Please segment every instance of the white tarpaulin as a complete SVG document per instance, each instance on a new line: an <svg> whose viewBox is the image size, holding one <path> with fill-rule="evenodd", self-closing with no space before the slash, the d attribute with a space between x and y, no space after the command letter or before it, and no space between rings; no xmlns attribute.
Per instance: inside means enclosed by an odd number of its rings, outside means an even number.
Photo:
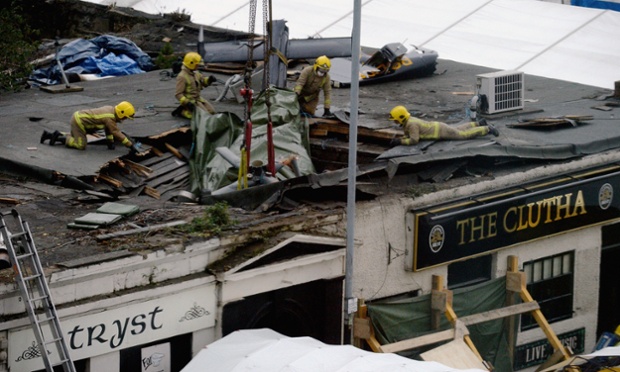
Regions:
<svg viewBox="0 0 620 372"><path fill-rule="evenodd" d="M238 330L208 345L203 349L183 368L181 372L240 372L244 371L261 372L379 372L396 372L400 371L421 372L443 372L456 371L483 372L483 370L473 369L463 370L451 368L436 362L415 361L392 353L376 353L365 351L350 345L329 345L309 337L288 337L269 329Z"/></svg>
<svg viewBox="0 0 620 372"><path fill-rule="evenodd" d="M617 63L620 58L620 43L615 39L620 33L620 11L587 8L534 0L362 0L361 45L379 48L388 43L399 42L436 50L440 58L502 70L518 70L526 73L610 89L614 89L614 82L620 79ZM291 38L324 37L351 36L353 21L353 1L310 2L299 0L272 0L272 19L286 19ZM249 13L248 0L230 0L218 2L186 0L84 0L95 3L128 7L148 13L166 13L181 11L191 15L191 20L196 23L239 31L248 31ZM255 32L262 33L262 1L258 1Z"/></svg>

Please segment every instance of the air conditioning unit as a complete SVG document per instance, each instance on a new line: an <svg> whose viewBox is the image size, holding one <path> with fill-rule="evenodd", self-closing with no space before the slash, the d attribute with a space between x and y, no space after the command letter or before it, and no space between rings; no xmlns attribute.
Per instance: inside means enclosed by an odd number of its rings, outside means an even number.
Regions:
<svg viewBox="0 0 620 372"><path fill-rule="evenodd" d="M476 83L477 89L477 94L481 96L484 95L488 104L483 107L482 113L491 114L522 109L524 106L524 76L523 72L515 71L501 71L497 72L477 75Z"/></svg>

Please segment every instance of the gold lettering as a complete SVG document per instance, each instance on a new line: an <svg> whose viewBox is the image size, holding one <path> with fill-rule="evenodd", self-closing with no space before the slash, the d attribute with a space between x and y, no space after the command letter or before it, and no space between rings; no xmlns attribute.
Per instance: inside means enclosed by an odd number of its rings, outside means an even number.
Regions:
<svg viewBox="0 0 620 372"><path fill-rule="evenodd" d="M556 203L556 197L552 197L554 198L543 199L542 203L541 204L545 209L546 207L546 218L544 222L548 223L552 222L551 216L552 208Z"/></svg>
<svg viewBox="0 0 620 372"><path fill-rule="evenodd" d="M563 203L562 202L563 196L558 196L556 197L557 201L556 208L556 216L555 220L557 221L566 218L572 217L570 213L571 199L572 193L570 193L563 195L567 202ZM565 216L563 218L561 215L563 211L565 212Z"/></svg>
<svg viewBox="0 0 620 372"><path fill-rule="evenodd" d="M535 203L531 203L527 204L528 208L528 223L529 227L535 227L539 224L541 217L541 204L543 204L539 201ZM533 210L534 208L537 212L536 220L534 221L532 217L533 217ZM536 204L536 208L532 207Z"/></svg>
<svg viewBox="0 0 620 372"><path fill-rule="evenodd" d="M524 215L523 210L525 206L523 205L522 205L518 207L518 210L519 224L517 229L518 231L527 229L528 225Z"/></svg>
<svg viewBox="0 0 620 372"><path fill-rule="evenodd" d="M488 224L487 237L493 237L497 235L497 212L493 212L493 213L488 214Z"/></svg>
<svg viewBox="0 0 620 372"><path fill-rule="evenodd" d="M493 212L488 214L456 221L456 227L459 232L460 238L458 245L461 245L493 237L497 235L497 212Z"/></svg>
<svg viewBox="0 0 620 372"><path fill-rule="evenodd" d="M457 221L457 229L459 230L460 234L460 238L459 245L461 245L465 244L464 235L465 237L465 230L467 227L468 221L466 218L465 220L461 220Z"/></svg>
<svg viewBox="0 0 620 372"><path fill-rule="evenodd" d="M586 207L585 209L585 204L582 190L580 190L577 195L577 197L575 201L575 207L573 215L582 214L587 214ZM577 212L578 209L582 210L580 211L582 212Z"/></svg>
<svg viewBox="0 0 620 372"><path fill-rule="evenodd" d="M470 238L469 242L473 242L476 240L475 235L476 232L478 232L480 237L479 239L483 239L484 237L484 230L483 232L484 226L484 218L478 217L472 217L474 218L470 218L470 229L471 231ZM476 219L480 219L480 224L476 226Z"/></svg>
<svg viewBox="0 0 620 372"><path fill-rule="evenodd" d="M508 224L509 215L511 214L515 214L518 212L517 211L516 207L512 207L508 209L504 215L503 224L504 230L509 233L516 231L516 224L514 223L511 224L510 228Z"/></svg>

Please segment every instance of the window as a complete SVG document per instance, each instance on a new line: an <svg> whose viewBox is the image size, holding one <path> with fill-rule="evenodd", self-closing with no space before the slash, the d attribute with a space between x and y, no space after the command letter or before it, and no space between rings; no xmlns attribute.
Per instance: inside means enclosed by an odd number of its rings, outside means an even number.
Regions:
<svg viewBox="0 0 620 372"><path fill-rule="evenodd" d="M569 252L525 263L523 268L527 278L527 288L534 300L538 302L541 311L549 323L571 318L573 310L573 292L574 252ZM523 314L521 317L521 330L525 330L533 328L537 326L536 320L529 314Z"/></svg>
<svg viewBox="0 0 620 372"><path fill-rule="evenodd" d="M463 261L455 262L448 265L448 289L454 289L464 287L480 283L491 279L492 255L487 255Z"/></svg>

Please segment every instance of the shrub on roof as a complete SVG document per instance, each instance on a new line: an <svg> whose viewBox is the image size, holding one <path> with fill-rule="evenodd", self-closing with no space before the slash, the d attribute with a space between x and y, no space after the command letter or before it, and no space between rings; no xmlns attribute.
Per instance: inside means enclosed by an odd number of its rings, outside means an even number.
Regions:
<svg viewBox="0 0 620 372"><path fill-rule="evenodd" d="M29 63L38 48L34 39L37 34L36 30L31 29L23 15L23 11L20 2L16 0L10 2L6 2L0 9L0 46L0 92L11 92L20 90L26 86L26 80L33 70L33 66Z"/></svg>

